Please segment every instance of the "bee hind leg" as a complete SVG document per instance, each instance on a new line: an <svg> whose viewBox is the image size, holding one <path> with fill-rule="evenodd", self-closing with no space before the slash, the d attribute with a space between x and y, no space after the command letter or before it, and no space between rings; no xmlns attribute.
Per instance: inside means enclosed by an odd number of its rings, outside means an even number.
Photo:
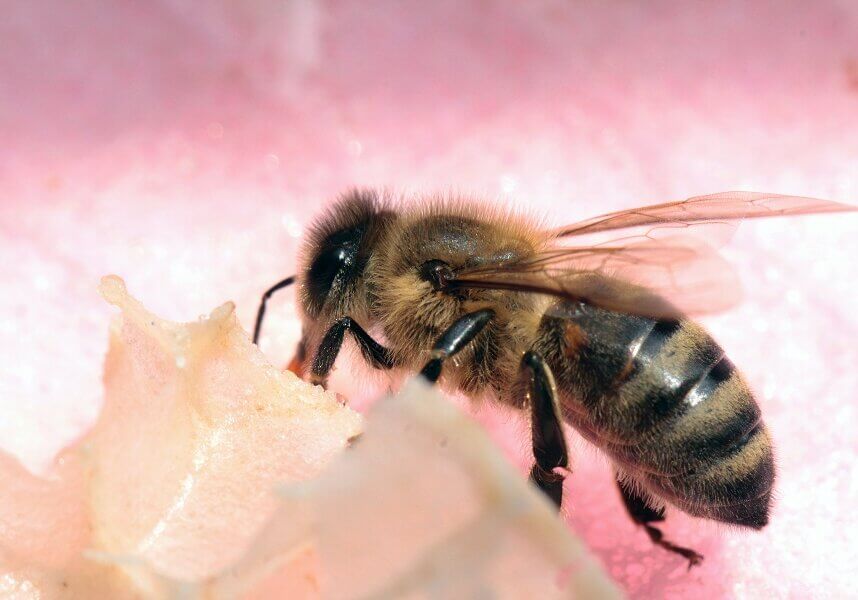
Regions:
<svg viewBox="0 0 858 600"><path fill-rule="evenodd" d="M530 473L530 480L551 499L559 509L562 504L564 474L555 470L568 468L568 451L561 420L554 377L549 366L539 354L529 351L523 355L520 366L520 374L525 380L531 415L532 448L535 461Z"/></svg>
<svg viewBox="0 0 858 600"><path fill-rule="evenodd" d="M665 521L664 508L656 509L649 506L644 498L639 494L627 483L618 478L617 484L626 509L635 523L643 527L653 543L671 552L681 555L689 561L689 568L701 564L704 557L692 549L679 546L665 539L661 530L651 524L655 522Z"/></svg>

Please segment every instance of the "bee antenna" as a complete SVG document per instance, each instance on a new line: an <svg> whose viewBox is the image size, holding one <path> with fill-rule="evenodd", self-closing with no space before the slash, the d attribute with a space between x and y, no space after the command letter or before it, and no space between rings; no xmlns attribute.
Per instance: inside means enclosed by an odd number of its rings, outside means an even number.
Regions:
<svg viewBox="0 0 858 600"><path fill-rule="evenodd" d="M261 329L262 321L266 311L268 299L276 292L295 283L295 276L293 275L284 279L273 286L265 292L262 296L256 319L252 342L257 345Z"/></svg>

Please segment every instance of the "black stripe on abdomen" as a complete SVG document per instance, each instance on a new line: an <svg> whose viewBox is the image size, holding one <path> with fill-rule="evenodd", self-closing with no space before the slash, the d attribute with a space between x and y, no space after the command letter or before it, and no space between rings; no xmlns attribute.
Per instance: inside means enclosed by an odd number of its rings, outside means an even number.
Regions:
<svg viewBox="0 0 858 600"><path fill-rule="evenodd" d="M653 362L663 350L665 346L670 340L681 328L681 322L677 320L658 320L654 325L647 336L642 341L638 349L633 352L632 359L636 362L635 369L639 369L638 365L647 365Z"/></svg>
<svg viewBox="0 0 858 600"><path fill-rule="evenodd" d="M720 359L697 382L688 392L686 398L686 402L693 407L711 397L719 386L728 380L734 372L735 368L733 364L727 357L722 355Z"/></svg>
<svg viewBox="0 0 858 600"><path fill-rule="evenodd" d="M646 378L657 380L644 394L640 401L638 426L642 432L665 422L680 418L689 408L688 400L690 393L700 385L723 359L723 350L708 337L704 338L701 343L696 345L695 352L680 362L671 363L671 353L676 351L667 348L666 344L675 335L689 335L680 331L680 325L677 321L675 325L664 325L660 322L652 332L658 336L665 336L655 344L651 343L652 336L642 345L635 361L637 372L649 368ZM670 337L666 337L666 332L671 332Z"/></svg>
<svg viewBox="0 0 858 600"><path fill-rule="evenodd" d="M775 475L775 467L769 437L760 423L726 448L726 452L715 461L700 469L674 477L648 477L649 484L654 484L657 491L691 514L758 529L766 525Z"/></svg>
<svg viewBox="0 0 858 600"><path fill-rule="evenodd" d="M723 350L708 336L700 336L682 327L682 323L678 321L659 321L633 355L633 368L618 390L619 409L626 413L618 416L623 420L623 431L637 439L649 436L655 428L668 427L691 408L687 402L688 395L704 381L723 358Z"/></svg>
<svg viewBox="0 0 858 600"><path fill-rule="evenodd" d="M566 363L553 368L565 376L579 400L592 411L601 402L615 394L617 387L634 372L631 354L636 346L641 345L637 352L643 351L647 356L672 335L674 327L671 323L659 328L659 323L646 318L616 313L585 305L570 307L562 320L567 334L565 342Z"/></svg>
<svg viewBox="0 0 858 600"><path fill-rule="evenodd" d="M689 457L689 461L699 464L712 463L722 460L736 451L762 426L760 408L744 387L745 394L731 398L731 402L728 406L725 400L721 400L721 406L712 405L718 401L717 390L727 383L735 371L733 364L724 356L688 394L685 401L688 408L683 418L690 426L679 436L683 423L677 423L677 436L676 442Z"/></svg>

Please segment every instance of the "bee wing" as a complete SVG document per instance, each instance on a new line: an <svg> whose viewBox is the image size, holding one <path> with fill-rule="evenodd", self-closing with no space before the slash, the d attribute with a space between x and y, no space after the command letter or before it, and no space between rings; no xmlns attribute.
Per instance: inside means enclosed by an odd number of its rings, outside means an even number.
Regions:
<svg viewBox="0 0 858 600"><path fill-rule="evenodd" d="M656 318L678 318L685 315L698 315L722 311L736 304L741 296L739 283L734 271L721 256L710 247L695 238L676 236L660 240L639 236L597 246L567 247L558 246L546 249L529 258L513 262L485 265L459 270L448 284L451 289L491 289L546 294L572 301L579 301L617 312Z"/></svg>
<svg viewBox="0 0 858 600"><path fill-rule="evenodd" d="M703 231L719 230L731 233L740 220L754 218L854 211L856 207L820 199L749 192L726 192L610 213L561 228L553 232L554 245L526 259L461 269L448 286L461 289L494 289L546 294L572 301L581 301L613 311L656 318L674 318L722 311L736 304L741 296L739 283L734 271L714 249L697 236ZM623 237L596 244L566 245L569 241L581 241L591 234L600 234L628 229Z"/></svg>
<svg viewBox="0 0 858 600"><path fill-rule="evenodd" d="M734 191L694 197L681 201L670 202L609 213L560 228L554 232L555 237L562 238L646 226L652 227L647 234L651 236L656 230L667 229L671 234L675 230L703 224L723 224L729 229L730 223L749 218L757 218L853 211L858 209L852 206L831 201L804 197L752 192Z"/></svg>

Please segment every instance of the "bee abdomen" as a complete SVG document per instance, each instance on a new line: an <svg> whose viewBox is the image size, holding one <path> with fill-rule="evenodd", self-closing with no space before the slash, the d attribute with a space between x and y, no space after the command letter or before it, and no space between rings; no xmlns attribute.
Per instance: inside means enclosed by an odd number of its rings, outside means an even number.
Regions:
<svg viewBox="0 0 858 600"><path fill-rule="evenodd" d="M722 521L758 528L766 524L774 471L771 444L756 403L749 389L717 343L696 324L683 320L650 320L586 307L567 311L564 337L565 365L559 365L561 385L573 393L564 411L571 424L606 451L620 467L655 494L691 513Z"/></svg>
<svg viewBox="0 0 858 600"><path fill-rule="evenodd" d="M637 444L631 454L628 447L622 457L648 470L648 487L657 494L675 503L689 513L739 525L760 528L767 524L771 490L774 480L774 463L770 439L762 423L760 410L749 389L732 363L713 339L700 328L689 322L683 322L680 327L657 324L653 332L661 331L654 343L651 336L644 342L636 360L637 372L619 389L621 396L640 409L635 423Z"/></svg>
<svg viewBox="0 0 858 600"><path fill-rule="evenodd" d="M663 476L647 473L641 477L645 487L691 514L730 523L759 529L767 524L775 471L774 460L769 436L762 424L758 423L748 432L718 454L718 459L698 469L677 476Z"/></svg>

